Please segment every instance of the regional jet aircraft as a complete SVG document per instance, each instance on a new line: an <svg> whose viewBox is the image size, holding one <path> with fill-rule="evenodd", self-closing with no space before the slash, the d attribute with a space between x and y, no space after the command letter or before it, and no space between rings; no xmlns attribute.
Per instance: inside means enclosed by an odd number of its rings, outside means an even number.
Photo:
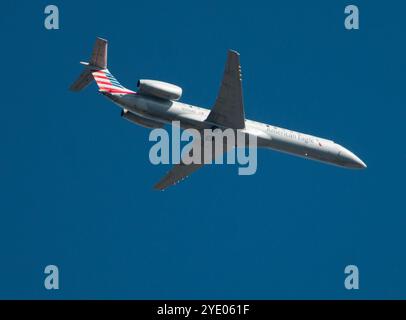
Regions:
<svg viewBox="0 0 406 320"><path fill-rule="evenodd" d="M165 124L179 121L182 128L193 128L200 130L218 128L223 130L228 129L239 130L247 135L255 135L258 147L268 148L302 157L348 168L366 168L365 163L352 152L333 141L309 135L246 119L244 112L239 53L229 50L222 80L217 98L211 110L182 103L178 101L182 96L182 88L169 83L153 80L139 80L137 93L122 86L107 68L107 41L98 37L89 62L81 62L85 67L79 77L69 88L73 91L81 91L95 79L100 92L122 109L121 116L133 123L149 128L162 128ZM155 185L156 189L162 190L182 180L205 164L187 164L181 161L179 164L175 164L165 177Z"/></svg>

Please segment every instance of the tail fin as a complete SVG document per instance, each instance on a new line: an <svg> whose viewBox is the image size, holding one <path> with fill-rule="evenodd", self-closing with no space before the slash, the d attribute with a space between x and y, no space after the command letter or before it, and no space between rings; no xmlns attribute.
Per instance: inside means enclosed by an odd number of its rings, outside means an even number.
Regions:
<svg viewBox="0 0 406 320"><path fill-rule="evenodd" d="M112 94L130 94L134 92L125 88L117 81L115 77L111 75L107 68L107 50L108 44L107 40L101 38L97 38L91 55L90 62L81 62L85 67L85 68L80 75L76 81L70 86L70 90L75 91L79 91L85 88L95 79L99 87L99 91L104 92L108 92Z"/></svg>
<svg viewBox="0 0 406 320"><path fill-rule="evenodd" d="M106 69L107 67L107 50L108 44L107 40L100 38L96 38L96 40L89 64L98 68L102 69Z"/></svg>
<svg viewBox="0 0 406 320"><path fill-rule="evenodd" d="M107 40L100 38L96 38L96 40L91 57L90 62L81 62L81 64L85 65L85 68L80 75L76 81L70 86L70 90L75 91L79 91L87 87L93 80L92 72L93 70L106 69L107 67L107 49L108 45Z"/></svg>

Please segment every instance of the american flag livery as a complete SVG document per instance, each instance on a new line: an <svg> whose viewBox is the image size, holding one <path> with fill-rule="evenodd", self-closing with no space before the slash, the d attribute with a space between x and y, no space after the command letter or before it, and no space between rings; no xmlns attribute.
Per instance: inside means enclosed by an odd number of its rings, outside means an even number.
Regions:
<svg viewBox="0 0 406 320"><path fill-rule="evenodd" d="M128 89L122 86L114 76L110 73L108 69L103 69L101 70L93 71L92 74L99 87L99 91L102 92L107 92L113 94L135 94L135 92Z"/></svg>

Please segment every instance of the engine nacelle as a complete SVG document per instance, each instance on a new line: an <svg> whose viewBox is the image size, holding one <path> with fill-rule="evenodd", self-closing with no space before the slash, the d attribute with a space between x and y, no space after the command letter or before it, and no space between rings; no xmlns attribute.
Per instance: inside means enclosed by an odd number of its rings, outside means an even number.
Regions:
<svg viewBox="0 0 406 320"><path fill-rule="evenodd" d="M138 93L142 95L148 95L162 99L167 100L179 100L182 94L182 89L178 86L168 83L160 81L154 80L148 80L140 79L137 84L138 89Z"/></svg>
<svg viewBox="0 0 406 320"><path fill-rule="evenodd" d="M150 119L139 116L133 113L126 109L123 109L121 113L122 118L123 118L135 124L137 124L147 128L161 128L165 125L164 124Z"/></svg>

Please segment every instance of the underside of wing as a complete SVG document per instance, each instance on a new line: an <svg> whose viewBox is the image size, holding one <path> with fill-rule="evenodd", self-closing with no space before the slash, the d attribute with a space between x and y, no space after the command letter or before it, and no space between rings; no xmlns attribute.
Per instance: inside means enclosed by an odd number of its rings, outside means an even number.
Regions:
<svg viewBox="0 0 406 320"><path fill-rule="evenodd" d="M154 188L158 190L163 190L169 187L170 186L174 185L181 181L198 169L204 165L202 164L191 164L187 165L183 163L179 163L181 164L174 165L172 169L166 174L166 176L155 185Z"/></svg>
<svg viewBox="0 0 406 320"><path fill-rule="evenodd" d="M208 146L204 144L203 139L198 138L194 140L194 146L200 145L200 154L198 163L192 163L189 161L185 161L184 155L179 164L175 164L172 168L166 175L166 176L157 183L154 188L158 190L163 190L172 185L174 185L183 180L197 170L207 163L213 163L215 159L224 153L232 149L233 145L224 143L220 149L213 143ZM188 154L189 158L193 158L193 153L197 150L193 147Z"/></svg>
<svg viewBox="0 0 406 320"><path fill-rule="evenodd" d="M224 127L236 129L243 129L245 126L245 118L243 102L242 88L241 71L239 55L236 51L229 50L225 67L223 79L220 88L216 101L207 119L207 121L217 124Z"/></svg>

